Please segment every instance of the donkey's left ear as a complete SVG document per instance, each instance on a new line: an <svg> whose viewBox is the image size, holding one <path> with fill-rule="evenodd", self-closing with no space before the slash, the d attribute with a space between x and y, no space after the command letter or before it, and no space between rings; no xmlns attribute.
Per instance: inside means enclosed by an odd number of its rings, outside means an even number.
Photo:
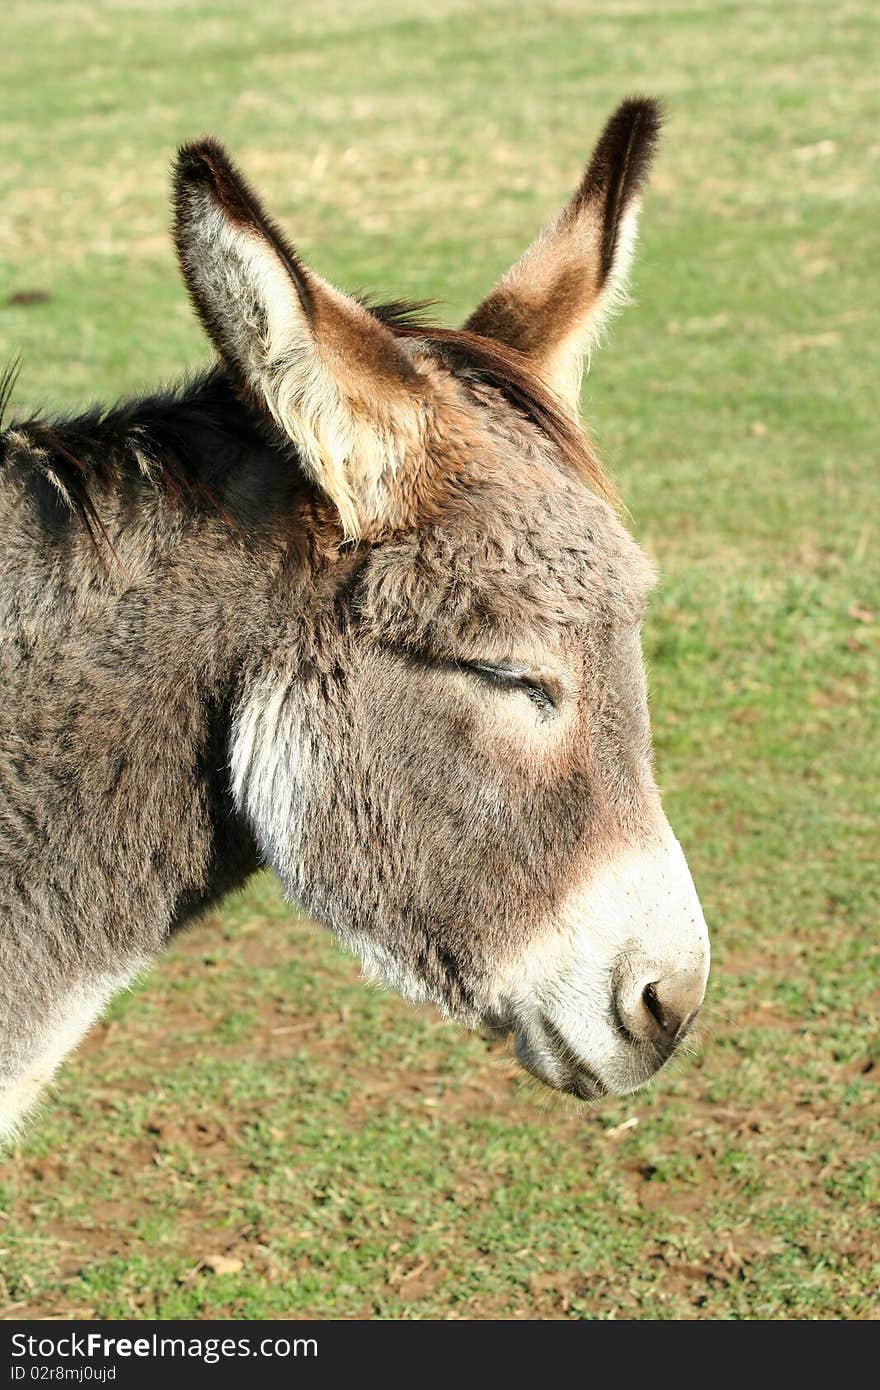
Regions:
<svg viewBox="0 0 880 1390"><path fill-rule="evenodd" d="M661 111L656 101L632 98L621 105L606 125L577 191L555 219L504 276L470 318L465 327L483 336L494 338L528 356L539 373L576 412L583 364L615 305L623 298L635 243L640 196L660 129Z"/></svg>
<svg viewBox="0 0 880 1390"><path fill-rule="evenodd" d="M336 506L347 537L358 537L388 522L394 509L395 481L420 416L424 381L390 331L357 301L339 292L304 265L263 210L259 201L219 143L209 138L181 148L174 170L174 235L182 271L199 316L231 376L254 404L267 411L297 447L305 469Z"/></svg>

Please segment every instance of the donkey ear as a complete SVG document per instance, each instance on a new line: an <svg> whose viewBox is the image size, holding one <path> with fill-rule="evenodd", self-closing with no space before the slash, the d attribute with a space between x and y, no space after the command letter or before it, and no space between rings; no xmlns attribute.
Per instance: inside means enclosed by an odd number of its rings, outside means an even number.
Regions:
<svg viewBox="0 0 880 1390"><path fill-rule="evenodd" d="M259 201L220 145L210 138L182 147L174 168L174 235L183 276L203 325L233 379L297 446L305 469L336 505L347 537L357 537L389 517L391 488L418 418L422 379L390 331L356 301L340 293L304 265L263 210Z"/></svg>
<svg viewBox="0 0 880 1390"><path fill-rule="evenodd" d="M633 98L623 103L607 123L578 189L559 215L508 271L466 323L467 329L521 351L576 412L583 364L611 312L623 300L635 242L640 197L660 128L661 112L656 101Z"/></svg>

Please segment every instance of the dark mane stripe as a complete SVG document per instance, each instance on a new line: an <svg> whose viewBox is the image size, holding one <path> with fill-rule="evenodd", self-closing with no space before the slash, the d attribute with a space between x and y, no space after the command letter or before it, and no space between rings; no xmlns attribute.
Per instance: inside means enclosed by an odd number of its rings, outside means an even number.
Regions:
<svg viewBox="0 0 880 1390"><path fill-rule="evenodd" d="M166 391L130 398L110 407L95 406L77 416L47 420L35 416L10 422L0 435L0 464L13 457L42 479L79 519L92 542L99 536L110 545L99 512L100 495L108 496L128 477L139 478L163 491L173 505L197 503L220 514L233 525L212 489L204 468L206 441L236 442L242 449L267 446L256 425L237 398L220 368L216 366Z"/></svg>
<svg viewBox="0 0 880 1390"><path fill-rule="evenodd" d="M16 357L8 363L0 376L0 432L3 428L3 423L12 393L16 383L20 368L20 359Z"/></svg>
<svg viewBox="0 0 880 1390"><path fill-rule="evenodd" d="M126 400L109 408L95 407L77 416L49 421L34 417L2 426L2 411L15 384L19 364L13 362L0 377L0 464L13 454L45 481L80 520L92 542L109 541L98 511L100 494L108 495L128 477L138 477L164 491L172 503L197 503L226 516L204 473L205 438L239 445L243 449L267 446L269 437L240 399L218 365L173 390ZM555 444L566 463L597 493L617 505L618 496L580 429L551 391L530 368L525 358L513 349L469 331L444 328L426 319L432 301L373 304L365 300L365 307L399 338L421 340L453 369L470 373L497 391Z"/></svg>

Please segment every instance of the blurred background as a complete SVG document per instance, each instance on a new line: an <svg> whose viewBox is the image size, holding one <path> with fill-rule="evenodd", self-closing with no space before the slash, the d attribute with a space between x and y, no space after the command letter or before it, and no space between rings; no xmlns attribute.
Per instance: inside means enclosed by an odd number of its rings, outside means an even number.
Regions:
<svg viewBox="0 0 880 1390"><path fill-rule="evenodd" d="M625 94L647 92L666 102L668 123L644 213L632 298L584 385L584 411L605 463L631 508L633 529L664 574L645 625L660 785L713 930L715 968L698 1043L642 1094L586 1110L539 1091L504 1050L369 988L326 933L292 915L267 875L178 943L135 995L121 999L65 1068L38 1121L0 1167L0 1315L10 1317L842 1318L876 1316L877 1102L878 498L875 351L880 102L877 7L866 0L821 7L809 0L508 3L462 0L297 0L296 5L6 1L0 93L0 358L22 357L12 410L67 408L161 383L209 356L177 276L168 235L168 165L178 143L209 130L227 142L307 260L343 288L442 299L441 318L456 324L569 194L606 116Z"/></svg>

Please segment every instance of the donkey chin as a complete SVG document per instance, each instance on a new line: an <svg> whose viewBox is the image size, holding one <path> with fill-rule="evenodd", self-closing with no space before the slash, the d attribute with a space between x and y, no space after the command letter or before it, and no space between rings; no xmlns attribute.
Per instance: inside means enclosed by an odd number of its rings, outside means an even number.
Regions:
<svg viewBox="0 0 880 1390"><path fill-rule="evenodd" d="M671 1058L693 1026L706 991L710 954L708 932L697 894L682 849L668 827L661 840L610 859L570 896L542 939L509 973L499 1011L505 1029L514 1032L518 1060L531 1073L550 1087L590 1101L639 1089Z"/></svg>

